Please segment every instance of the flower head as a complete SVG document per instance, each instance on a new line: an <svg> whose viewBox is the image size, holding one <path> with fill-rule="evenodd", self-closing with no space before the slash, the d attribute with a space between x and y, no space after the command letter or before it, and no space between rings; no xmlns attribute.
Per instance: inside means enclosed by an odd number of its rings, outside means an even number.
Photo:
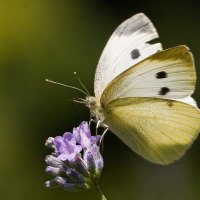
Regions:
<svg viewBox="0 0 200 200"><path fill-rule="evenodd" d="M73 133L67 132L62 136L58 136L54 138L49 138L46 142L46 146L54 149L53 155L48 155L45 160L47 164L46 172L54 176L54 179L46 182L46 187L61 187L69 191L78 191L86 189L93 187L96 181L99 177L103 166L103 159L100 153L98 143L100 136L92 136L87 122L82 122L79 127L73 129Z"/></svg>

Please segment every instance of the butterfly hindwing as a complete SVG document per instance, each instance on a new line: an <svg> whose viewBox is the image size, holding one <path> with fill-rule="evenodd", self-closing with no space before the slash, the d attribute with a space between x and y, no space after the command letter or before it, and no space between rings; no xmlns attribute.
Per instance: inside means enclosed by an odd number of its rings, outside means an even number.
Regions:
<svg viewBox="0 0 200 200"><path fill-rule="evenodd" d="M193 93L195 85L196 79L193 57L189 50L186 46L181 45L176 47L161 51L147 58L136 65L128 69L115 78L107 87L104 91L101 97L101 102L105 104L115 99L129 97L152 97L170 99L181 99L189 96Z"/></svg>
<svg viewBox="0 0 200 200"><path fill-rule="evenodd" d="M106 123L111 131L114 133L126 144L134 151L146 159L154 163L161 164L168 164L180 158L190 146L197 136L200 129L200 114L199 110L192 106L178 101L155 98L144 98L141 97L137 98L125 98L112 101L105 106L105 111Z"/></svg>
<svg viewBox="0 0 200 200"><path fill-rule="evenodd" d="M112 80L118 75L130 67L143 60L153 54L162 49L161 44L159 43L153 44L149 44L148 42L158 37L157 31L156 30L152 23L143 13L139 13L128 19L120 25L119 25L110 38L101 56L96 70L94 86L95 92L95 96L100 99L101 94L111 80Z"/></svg>

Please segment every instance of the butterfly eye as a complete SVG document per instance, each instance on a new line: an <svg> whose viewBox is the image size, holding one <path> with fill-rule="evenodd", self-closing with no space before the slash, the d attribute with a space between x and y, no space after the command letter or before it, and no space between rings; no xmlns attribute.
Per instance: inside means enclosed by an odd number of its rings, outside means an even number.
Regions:
<svg viewBox="0 0 200 200"><path fill-rule="evenodd" d="M136 58L140 57L140 53L138 49L133 49L131 52L131 58L134 59L138 59Z"/></svg>

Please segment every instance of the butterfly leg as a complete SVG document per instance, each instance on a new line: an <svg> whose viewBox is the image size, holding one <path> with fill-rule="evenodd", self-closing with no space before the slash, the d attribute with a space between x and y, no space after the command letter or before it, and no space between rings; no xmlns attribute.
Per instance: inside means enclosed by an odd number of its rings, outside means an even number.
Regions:
<svg viewBox="0 0 200 200"><path fill-rule="evenodd" d="M89 126L90 128L91 124L91 123L93 120L90 114Z"/></svg>
<svg viewBox="0 0 200 200"><path fill-rule="evenodd" d="M96 126L96 135L98 135L98 130L99 126L101 123L101 121L99 119Z"/></svg>
<svg viewBox="0 0 200 200"><path fill-rule="evenodd" d="M95 124L96 120L94 117L93 119L93 115L90 111L90 115L89 126L91 126L91 123L94 122Z"/></svg>
<svg viewBox="0 0 200 200"><path fill-rule="evenodd" d="M103 139L105 135L108 130L108 126L107 128L105 128L104 132L103 132L99 143L100 145L103 141Z"/></svg>
<svg viewBox="0 0 200 200"><path fill-rule="evenodd" d="M101 136L100 140L99 145L101 148L101 153L103 153L104 148L104 144L103 140L105 135L108 130L108 127L104 129L104 131Z"/></svg>

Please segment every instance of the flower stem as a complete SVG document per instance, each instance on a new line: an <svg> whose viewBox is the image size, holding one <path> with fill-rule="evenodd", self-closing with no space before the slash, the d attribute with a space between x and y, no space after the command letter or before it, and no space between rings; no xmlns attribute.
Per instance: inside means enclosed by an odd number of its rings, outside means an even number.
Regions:
<svg viewBox="0 0 200 200"><path fill-rule="evenodd" d="M101 200L107 200L102 191L100 187L96 181L95 186L96 191L99 193L99 194L101 198Z"/></svg>

